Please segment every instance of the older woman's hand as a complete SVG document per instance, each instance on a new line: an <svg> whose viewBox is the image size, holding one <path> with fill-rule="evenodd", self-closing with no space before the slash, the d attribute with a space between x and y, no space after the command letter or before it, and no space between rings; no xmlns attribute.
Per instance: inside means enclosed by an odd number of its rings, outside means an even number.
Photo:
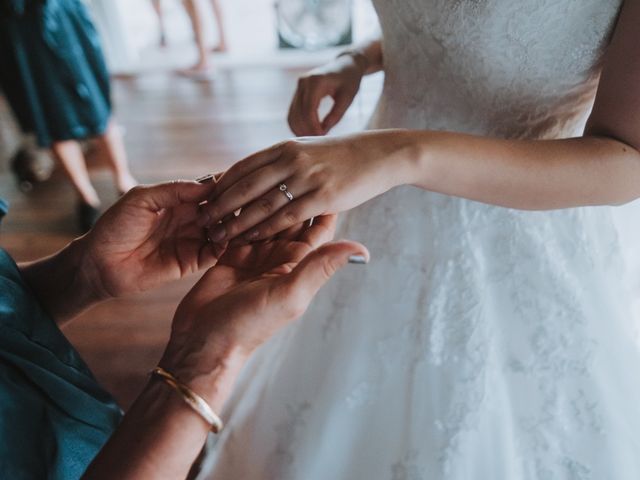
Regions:
<svg viewBox="0 0 640 480"><path fill-rule="evenodd" d="M365 263L369 257L365 246L352 242L323 243L332 238L336 217L321 217L311 226L298 226L267 242L230 248L185 297L176 311L170 340L160 364L205 400L218 413L231 392L238 374L250 354L277 331L292 322L304 312L315 294L346 262ZM166 479L185 478L205 440L210 426L183 402L178 394L159 382L149 382L122 422L115 434L96 458L83 478L94 480L117 478L125 480L143 478Z"/></svg>
<svg viewBox="0 0 640 480"><path fill-rule="evenodd" d="M241 363L260 345L280 329L302 315L317 291L337 270L348 262L365 263L369 255L365 247L358 243L345 241L333 243L324 243L332 238L336 217L318 217L312 227L299 227L267 242L230 248L220 259L217 265L209 270L181 302L175 314L170 344L162 362L180 378L201 391L206 392L215 366Z"/></svg>
<svg viewBox="0 0 640 480"><path fill-rule="evenodd" d="M220 246L213 246L207 243L205 231L196 224L199 204L211 194L214 184L201 184L194 181L175 181L149 186L141 186L133 188L105 213L90 232L80 240L85 246L84 264L85 274L90 277L101 296L107 298L144 291L213 265L224 249Z"/></svg>
<svg viewBox="0 0 640 480"><path fill-rule="evenodd" d="M214 264L226 246L208 244L205 230L196 225L200 203L212 194L214 183L202 184L185 180L157 185L134 187L106 212L91 231L49 257L32 262L20 264L22 275L41 304L60 325L70 320L89 307L106 299L147 290Z"/></svg>

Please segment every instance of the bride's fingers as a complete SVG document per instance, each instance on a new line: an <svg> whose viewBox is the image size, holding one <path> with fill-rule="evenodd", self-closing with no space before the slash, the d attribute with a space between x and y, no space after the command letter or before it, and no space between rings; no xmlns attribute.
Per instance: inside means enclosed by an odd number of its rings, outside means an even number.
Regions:
<svg viewBox="0 0 640 480"><path fill-rule="evenodd" d="M286 179L291 172L292 169L278 163L271 163L256 170L249 174L245 177L241 177L237 182L229 186L222 194L218 195L201 208L201 214L198 221L200 226L212 225L220 221L225 216L266 194L271 190L276 190L281 183Z"/></svg>
<svg viewBox="0 0 640 480"><path fill-rule="evenodd" d="M335 126L342 118L354 100L354 95L346 91L342 90L337 92L334 98L334 103L330 111L322 122L321 128L325 134Z"/></svg>
<svg viewBox="0 0 640 480"><path fill-rule="evenodd" d="M311 136L315 136L322 135L323 133L322 125L319 116L319 112L318 112L321 100L324 96L324 92L316 88L310 88L303 93L302 106L301 111L303 123Z"/></svg>
<svg viewBox="0 0 640 480"><path fill-rule="evenodd" d="M276 213L291 202L283 191L277 188L272 189L254 201L243 207L240 215L217 225L210 230L210 238L215 242L230 241L251 229ZM294 189L302 196L306 193L301 185L297 187L292 183ZM249 233L242 236L242 239L249 242L254 240Z"/></svg>
<svg viewBox="0 0 640 480"><path fill-rule="evenodd" d="M288 123L293 133L298 136L305 136L309 134L306 130L301 119L303 118L302 113L302 93L299 87L295 93L290 106L288 116Z"/></svg>
<svg viewBox="0 0 640 480"><path fill-rule="evenodd" d="M324 205L324 200L317 190L309 193L283 207L266 220L251 228L241 238L254 242L270 238L284 231L293 226L323 213Z"/></svg>
<svg viewBox="0 0 640 480"><path fill-rule="evenodd" d="M282 150L285 142L284 142L253 154L238 162L232 166L218 178L212 199L216 199L230 187L246 176L262 167L275 161L281 156Z"/></svg>

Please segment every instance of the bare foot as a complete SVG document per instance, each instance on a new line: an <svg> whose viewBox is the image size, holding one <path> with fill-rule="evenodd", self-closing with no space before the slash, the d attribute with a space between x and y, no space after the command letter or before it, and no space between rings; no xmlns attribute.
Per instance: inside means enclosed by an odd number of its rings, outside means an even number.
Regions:
<svg viewBox="0 0 640 480"><path fill-rule="evenodd" d="M177 74L188 77L193 78L209 78L213 72L212 67L208 63L204 63L200 62L193 66L185 69L180 69L176 71Z"/></svg>

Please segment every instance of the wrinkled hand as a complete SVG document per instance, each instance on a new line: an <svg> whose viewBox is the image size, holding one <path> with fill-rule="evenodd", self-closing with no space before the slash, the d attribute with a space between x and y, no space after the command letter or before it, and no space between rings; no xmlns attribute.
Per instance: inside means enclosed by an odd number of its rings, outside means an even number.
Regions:
<svg viewBox="0 0 640 480"><path fill-rule="evenodd" d="M342 118L358 92L364 73L363 69L357 64L351 56L345 54L327 65L313 70L300 78L289 110L288 121L293 132L298 136L315 136L324 135L330 131ZM330 96L334 102L332 109L322 121L319 117L318 109L323 98Z"/></svg>
<svg viewBox="0 0 640 480"><path fill-rule="evenodd" d="M276 332L302 315L317 292L335 272L349 261L353 263L367 263L369 255L365 247L355 242L324 243L333 236L335 217L319 217L311 227L297 227L278 238L263 243L230 248L220 259L217 265L209 270L180 303L175 315L170 343L161 363L192 387L205 380L212 367L232 351L237 352L245 359ZM206 391L207 387L203 386L199 391Z"/></svg>
<svg viewBox="0 0 640 480"><path fill-rule="evenodd" d="M198 316L198 312L214 300L246 282L256 281L264 277L274 277L289 274L301 260L311 252L333 239L336 221L336 216L322 216L315 219L311 226L299 225L268 241L233 247L226 250L214 267L209 269L183 300L177 310L173 326L174 333L189 332Z"/></svg>
<svg viewBox="0 0 640 480"><path fill-rule="evenodd" d="M241 235L242 240L249 242L268 238L292 226L318 215L335 214L355 207L395 186L408 182L411 164L404 151L411 148L403 131L386 130L341 137L309 137L285 142L255 154L237 163L224 174L216 186L214 195L202 210L200 225L211 225L211 239L215 242L230 241ZM218 225L230 213L241 208L242 214ZM283 184L293 196L292 202L278 187Z"/></svg>
<svg viewBox="0 0 640 480"><path fill-rule="evenodd" d="M207 243L205 231L196 224L198 205L211 194L214 184L202 184L191 181L177 181L158 185L134 187L103 215L91 231L81 240L85 245L85 268L90 272L97 289L105 299L147 290L213 265L223 250L223 246L213 246Z"/></svg>

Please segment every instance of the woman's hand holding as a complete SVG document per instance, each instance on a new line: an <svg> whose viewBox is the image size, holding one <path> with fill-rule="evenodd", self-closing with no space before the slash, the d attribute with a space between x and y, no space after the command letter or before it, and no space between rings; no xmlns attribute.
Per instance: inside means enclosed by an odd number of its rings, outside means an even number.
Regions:
<svg viewBox="0 0 640 480"><path fill-rule="evenodd" d="M314 136L325 135L338 123L348 109L359 90L361 81L365 73L365 68L351 55L343 55L327 65L315 69L300 78L289 110L288 121L292 131L298 136ZM331 97L334 102L331 110L324 119L320 119L318 110L321 102L325 97Z"/></svg>
<svg viewBox="0 0 640 480"><path fill-rule="evenodd" d="M178 181L151 186L136 187L125 195L103 215L91 231L49 257L20 265L23 277L48 313L61 324L73 318L91 306L110 298L147 290L190 273L213 265L223 250L223 246L208 244L205 230L197 225L199 204L213 193L214 183L200 184L196 182Z"/></svg>
<svg viewBox="0 0 640 480"><path fill-rule="evenodd" d="M285 142L255 154L237 163L224 174L216 186L214 195L202 209L199 225L210 227L210 238L215 242L226 242L240 236L242 241L249 242L269 238L286 229L318 215L335 214L355 207L401 184L410 183L411 177L413 144L404 132L399 130L386 130L332 138L304 138ZM227 215L241 208L241 215L226 220Z"/></svg>
<svg viewBox="0 0 640 480"><path fill-rule="evenodd" d="M206 400L215 411L219 412L230 393L238 373L251 352L275 333L302 314L317 291L340 268L348 262L366 263L369 252L361 245L353 242L323 243L332 238L335 221L335 217L321 217L310 227L298 226L267 242L230 248L185 297L178 308L173 322L171 338L160 365ZM185 478L207 436L209 425L186 405L177 392L158 381L150 381L129 411L115 433L96 458L83 478L97 480L116 478L125 480L142 478L165 479Z"/></svg>
<svg viewBox="0 0 640 480"><path fill-rule="evenodd" d="M213 265L222 251L222 247L209 245L204 230L196 224L200 202L204 201L213 191L214 183L202 184L192 181L176 181L156 185L134 187L103 215L92 230L78 241L84 244L84 271L92 278L96 288L102 297L109 298L148 290Z"/></svg>

